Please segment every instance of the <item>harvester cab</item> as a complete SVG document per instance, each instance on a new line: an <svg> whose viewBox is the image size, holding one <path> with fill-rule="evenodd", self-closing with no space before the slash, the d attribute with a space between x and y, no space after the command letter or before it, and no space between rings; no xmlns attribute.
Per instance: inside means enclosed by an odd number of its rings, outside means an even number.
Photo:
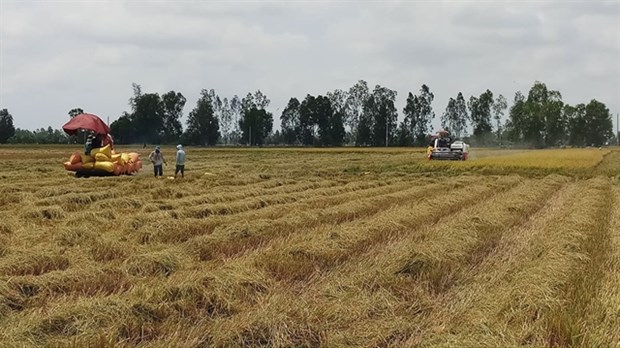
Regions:
<svg viewBox="0 0 620 348"><path fill-rule="evenodd" d="M468 158L469 150L469 145L459 140L453 140L450 136L449 131L441 130L431 137L431 141L427 150L427 156L429 160L465 160Z"/></svg>

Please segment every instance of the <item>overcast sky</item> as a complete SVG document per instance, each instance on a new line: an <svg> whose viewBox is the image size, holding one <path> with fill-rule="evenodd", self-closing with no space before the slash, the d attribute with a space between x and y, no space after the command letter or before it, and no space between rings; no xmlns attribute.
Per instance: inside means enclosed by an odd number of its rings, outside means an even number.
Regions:
<svg viewBox="0 0 620 348"><path fill-rule="evenodd" d="M401 114L408 91L417 92L422 84L427 84L435 95L436 127L449 99L461 91L468 98L490 89L495 95L502 94L511 102L517 90L527 93L535 80L545 82L549 88L560 91L566 103L575 104L596 99L605 103L614 115L620 111L620 1L214 1L56 1L0 0L1 45L0 50L0 108L8 108L16 127L30 129L51 126L59 129L68 119L67 112L74 106L114 121L127 109L133 82L140 84L145 92L181 91L187 99L182 122L194 107L201 89L214 89L222 97L243 96L260 88L271 100L270 109L278 126L281 112L290 97L304 98L306 94L322 94L335 89L347 89L360 79L366 80L371 88L379 84L398 91L397 107Z"/></svg>

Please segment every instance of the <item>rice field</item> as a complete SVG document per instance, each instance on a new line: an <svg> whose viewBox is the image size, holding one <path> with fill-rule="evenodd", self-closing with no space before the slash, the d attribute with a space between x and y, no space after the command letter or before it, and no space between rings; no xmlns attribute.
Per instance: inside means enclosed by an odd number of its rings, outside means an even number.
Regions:
<svg viewBox="0 0 620 348"><path fill-rule="evenodd" d="M473 149L469 162L428 162L423 149L334 148L330 149L187 149L186 178L173 180L174 147L162 149L169 163L162 178L153 178L150 165L135 176L76 178L61 165L78 148L66 146L0 146L0 347L620 347L620 149L503 150ZM122 152L136 151L145 159L151 149L125 147Z"/></svg>

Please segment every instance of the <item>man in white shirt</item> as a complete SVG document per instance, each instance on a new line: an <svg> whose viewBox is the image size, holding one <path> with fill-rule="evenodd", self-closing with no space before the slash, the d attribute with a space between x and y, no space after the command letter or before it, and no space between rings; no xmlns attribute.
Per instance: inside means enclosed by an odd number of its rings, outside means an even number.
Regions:
<svg viewBox="0 0 620 348"><path fill-rule="evenodd" d="M180 172L183 179L184 175L185 155L185 150L184 152L183 147L180 143L179 145L177 145L176 161L175 178L176 178L178 173Z"/></svg>

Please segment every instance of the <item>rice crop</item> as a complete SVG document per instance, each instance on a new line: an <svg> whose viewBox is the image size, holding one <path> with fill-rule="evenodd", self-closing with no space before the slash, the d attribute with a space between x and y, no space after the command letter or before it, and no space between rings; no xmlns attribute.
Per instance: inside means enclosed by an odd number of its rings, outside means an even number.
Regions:
<svg viewBox="0 0 620 348"><path fill-rule="evenodd" d="M321 149L188 148L185 178L172 179L173 165L164 168L164 178L154 178L148 166L134 176L76 178L61 165L75 148L68 146L0 146L0 347L19 347L620 347L620 149L513 150L473 149L470 161L437 162L424 159L424 149L333 148ZM148 156L149 149L127 147L120 150ZM174 147L163 147L164 155L173 163Z"/></svg>

